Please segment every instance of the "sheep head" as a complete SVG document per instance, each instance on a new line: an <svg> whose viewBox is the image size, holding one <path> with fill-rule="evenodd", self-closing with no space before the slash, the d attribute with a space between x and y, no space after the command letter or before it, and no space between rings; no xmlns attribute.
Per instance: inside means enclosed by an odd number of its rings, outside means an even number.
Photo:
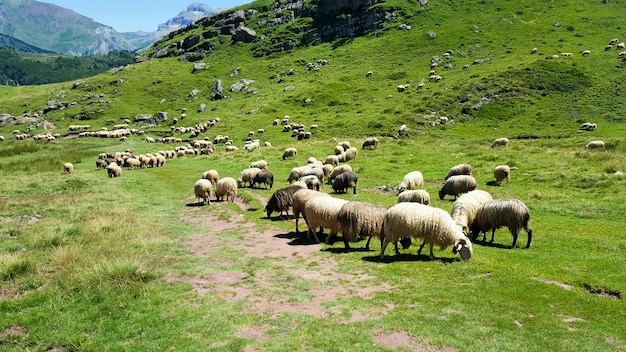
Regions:
<svg viewBox="0 0 626 352"><path fill-rule="evenodd" d="M461 257L462 260L469 260L471 257L473 252L472 245L470 241L467 237L459 239L455 241L453 246L453 250L452 250L454 254L459 253Z"/></svg>

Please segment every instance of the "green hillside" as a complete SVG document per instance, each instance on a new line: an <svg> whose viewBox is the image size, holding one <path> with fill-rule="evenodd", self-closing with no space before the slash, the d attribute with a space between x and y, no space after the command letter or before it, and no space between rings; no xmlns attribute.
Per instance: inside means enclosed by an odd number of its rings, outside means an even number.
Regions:
<svg viewBox="0 0 626 352"><path fill-rule="evenodd" d="M141 62L83 80L38 86L0 87L0 176L0 312L0 345L7 350L100 351L104 350L267 351L305 350L536 351L624 351L625 347L626 237L623 232L626 156L624 115L625 69L616 47L626 36L626 4L619 1L430 1L423 7L416 1L389 0L363 10L316 17L317 1L307 1L292 22L271 26L266 23L291 16L287 2L257 1L241 7L247 16L244 25L257 33L250 44L210 34L228 22L228 13L206 20L159 41ZM417 242L398 256L388 247L384 260L379 259L380 242L374 239L368 252L363 242L350 244L354 251L344 253L342 240L316 248L289 220L266 216L263 207L276 189L286 187L290 170L312 157L323 161L343 139L359 149L357 158L348 162L359 177L357 194L335 194L327 184L322 191L338 198L393 206L398 201L394 189L408 171L421 170L432 206L451 211L453 197L437 197L445 174L454 164L471 163L478 187L496 198L518 198L530 208L533 242L526 250L526 233L521 230L518 248L510 248L512 237L507 228L496 230L494 243L475 240L472 260L461 262L448 248L417 256ZM192 185L209 168L236 179L251 162L265 159L276 178L273 190L238 188L238 202L196 206ZM218 135L228 135L239 151L229 152L219 143L212 154L170 158L162 168L123 169L121 178L110 178L94 164L100 154L131 150L136 155L169 150L204 139L212 141ZM70 125L90 125L90 131L101 131L126 122L136 133L123 138L79 137ZM325 37L329 27L368 22L364 18L379 19L358 30L358 37ZM300 140L273 123L287 115L292 123L304 124L312 138ZM503 163L513 168L509 186L495 186L492 170ZM217 120L216 124L195 137L175 130ZM167 119L154 127L134 119L138 114L167 115ZM250 153L242 149L250 131L266 146ZM14 135L55 134L54 141L18 140ZM377 149L361 150L363 139L373 134L381 141ZM147 138L180 137L179 144L147 143ZM212 100L211 89L220 79L226 97ZM297 147L298 157L284 161L281 154L286 147ZM504 136L511 141L506 148L490 148L491 141ZM242 92L228 91L239 80L252 80ZM591 140L604 140L605 150L585 149ZM77 170L68 176L61 171L64 162L72 162ZM583 121L598 124L594 131L578 131ZM199 36L203 39L183 50L177 47ZM614 37L619 39L610 51L604 49ZM409 131L397 133L403 123ZM430 71L442 78L436 83Z"/></svg>

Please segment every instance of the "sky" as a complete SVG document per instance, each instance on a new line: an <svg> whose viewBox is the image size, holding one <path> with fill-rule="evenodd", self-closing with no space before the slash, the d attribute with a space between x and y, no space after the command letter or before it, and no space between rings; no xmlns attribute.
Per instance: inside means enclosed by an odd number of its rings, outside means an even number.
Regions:
<svg viewBox="0 0 626 352"><path fill-rule="evenodd" d="M159 24L164 23L169 19L174 17L182 11L186 10L187 6L195 2L203 3L214 9L224 9L252 2L252 0L167 0L159 1L147 0L38 0L41 2L49 3L69 9L82 15L91 18L99 23L113 27L117 32L132 32L140 30L148 32L152 32L157 30Z"/></svg>

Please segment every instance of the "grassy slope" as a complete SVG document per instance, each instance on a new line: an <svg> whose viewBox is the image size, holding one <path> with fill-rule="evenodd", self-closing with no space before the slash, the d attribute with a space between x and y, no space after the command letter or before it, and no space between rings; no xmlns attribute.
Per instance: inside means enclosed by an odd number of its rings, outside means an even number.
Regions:
<svg viewBox="0 0 626 352"><path fill-rule="evenodd" d="M367 331L376 326L388 331L406 331L434 345L454 346L469 350L620 350L626 346L624 301L586 294L583 285L626 292L624 277L626 240L622 234L624 178L613 173L626 168L619 104L623 99L623 70L616 68L615 52L605 53L603 47L612 37L625 38L621 5L560 1L548 3L527 1L521 4L490 2L456 5L451 2L431 3L428 10L407 19L414 29L403 33L391 28L335 48L329 44L255 60L242 46L225 44L205 59L210 69L191 75L191 64L168 59L150 61L87 80L97 90L70 90L71 83L32 88L0 89L0 110L16 114L39 107L61 90L68 100L103 92L111 103L106 112L88 123L99 129L108 120L165 110L175 117L182 107L189 108L185 126L219 116L223 121L206 135L229 134L239 144L250 129L266 128L264 138L276 146L258 153L225 155L221 148L214 156L170 160L165 168L127 172L119 180L109 180L92 166L97 153L134 147L139 154L161 148L134 136L125 142L81 139L63 140L51 145L10 142L1 144L2 213L8 220L0 224L2 269L3 291L23 294L1 302L0 330L15 324L27 327L28 337L4 338L3 343L13 350L61 347L82 350L134 348L143 350L173 347L199 351L209 345L241 350L252 342L232 336L244 326L267 324L275 327L265 348L272 350L299 349L305 346L320 350L353 348L357 341L364 350L374 349ZM181 303L189 294L185 285L167 285L157 278L174 269L193 275L207 270L200 259L180 256L180 239L195 230L175 220L191 197L190 186L205 169L217 168L223 176L234 176L252 160L266 159L283 187L288 171L310 155L323 159L333 148L327 137L345 138L358 145L365 134L391 135L401 123L408 123L413 135L400 141L382 138L379 150L361 152L351 164L359 172L361 192L340 197L392 205L396 197L365 189L397 184L406 172L420 169L428 180L425 187L435 199L440 180L450 166L464 162L472 163L478 183L497 197L521 198L530 208L535 236L532 250L508 250L476 244L473 260L463 264L421 261L410 255L384 265L372 262L376 253L355 252L339 256L328 250L319 254L339 259L345 272L353 272L355 267L396 288L371 300L337 301L341 313L322 320L300 315L263 316L241 313L242 303L226 303L212 296ZM228 86L240 78L255 79L260 92L250 97L234 93L231 100L209 102L210 85L219 78ZM287 114L296 122L321 125L313 141L298 143L271 125L272 120ZM445 79L417 93L415 85L428 77L430 56L454 49L453 71L438 70ZM351 310L366 312L391 302L396 306L380 319L351 324L337 323ZM505 163L516 167L509 187L487 187L493 166ZM84 106L51 113L49 117L63 132L75 114L98 106ZM465 117L459 113L484 96L504 96ZM589 139L604 139L610 149L597 154L581 148ZM279 152L286 146L298 146L302 159L282 162ZM423 117L433 111L458 123L425 129L434 118ZM509 149L489 149L489 141L502 135L512 139ZM296 67L299 72L280 83L269 82L270 75ZM329 58L330 64L315 72L305 72L303 63ZM76 164L77 173L69 178L59 174L61 162L70 160ZM598 122L598 131L581 134L575 130L582 121ZM269 198L271 191L243 191L244 195L256 209L262 206L250 192ZM510 245L510 236L505 229L496 232L496 244ZM573 285L573 292L532 279L552 280ZM41 213L41 221L28 225L16 219ZM276 264L262 259L255 270L235 260L236 265L258 271ZM544 56L571 51L575 57L544 60ZM410 93L395 93L396 84L412 83ZM452 201L434 199L433 205L449 211ZM248 212L245 217L264 225L261 212ZM490 58L488 63L460 69L477 58ZM203 91L197 101L185 97L195 87ZM299 326L298 331L285 336L280 326ZM148 131L149 135L161 135L170 129L166 126ZM239 78L227 77L234 67L243 68ZM201 115L194 110L203 101L210 107ZM24 126L5 126L1 130L4 135ZM292 223L271 222L290 232ZM107 83L120 78L125 80L117 89ZM429 40L423 33L436 30L437 38ZM583 59L578 53L588 48L593 55ZM297 87L293 92L282 92L290 83ZM539 47L539 55L528 54L531 47ZM436 251L437 256L452 257L451 253ZM259 107L259 113L238 116ZM567 323L568 316L584 319ZM56 324L44 323L53 316ZM366 80L368 70L376 73Z"/></svg>

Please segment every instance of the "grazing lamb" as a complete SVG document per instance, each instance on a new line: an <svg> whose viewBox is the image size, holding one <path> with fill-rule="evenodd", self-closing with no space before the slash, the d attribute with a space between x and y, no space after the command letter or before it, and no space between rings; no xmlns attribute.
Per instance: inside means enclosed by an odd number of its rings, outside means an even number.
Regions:
<svg viewBox="0 0 626 352"><path fill-rule="evenodd" d="M406 202L413 202L420 203L426 205L430 205L430 195L426 190L422 189L416 190L405 190L399 194L397 199L397 203Z"/></svg>
<svg viewBox="0 0 626 352"><path fill-rule="evenodd" d="M296 228L295 230L298 234L299 230L298 222L299 224L299 216L304 213L304 209L306 202L314 197L321 196L330 197L328 194L306 188L297 190L293 195L292 202L292 212L295 218Z"/></svg>
<svg viewBox="0 0 626 352"><path fill-rule="evenodd" d="M384 258L384 254L386 247L389 243L396 243L401 237L408 236L418 239L422 239L423 242L418 251L419 256L423 248L426 244L430 244L430 258L434 260L433 248L434 244L440 246L441 250L445 250L448 246L453 245L453 253L459 253L463 260L470 260L472 253L472 245L470 241L463 232L460 226L455 223L447 212L441 209L417 203L398 203L390 208L385 215L383 222L383 237L380 258ZM396 246L396 254L400 254L399 253Z"/></svg>
<svg viewBox="0 0 626 352"><path fill-rule="evenodd" d="M288 148L283 151L282 159L284 160L289 157L294 158L297 156L297 152L296 148Z"/></svg>
<svg viewBox="0 0 626 352"><path fill-rule="evenodd" d="M439 191L439 196L440 200L444 199L445 195L453 195L456 199L460 193L465 193L476 189L477 183L475 179L471 176L467 175L455 175L457 176L452 176L447 179L442 187Z"/></svg>
<svg viewBox="0 0 626 352"><path fill-rule="evenodd" d="M476 214L475 220L470 227L472 239L476 239L479 234L483 233L483 241L486 240L486 232L492 230L492 236L490 242L494 241L495 230L501 227L506 226L513 236L513 240L512 247L515 248L517 243L518 233L520 229L524 229L528 235L528 240L525 248L530 248L532 237L532 230L529 223L530 217L529 211L527 207L522 201L515 199L501 199L485 202Z"/></svg>
<svg viewBox="0 0 626 352"><path fill-rule="evenodd" d="M206 203L210 205L210 201L212 190L212 184L209 180L205 179L201 179L196 181L194 185L194 192L197 201L202 204Z"/></svg>
<svg viewBox="0 0 626 352"><path fill-rule="evenodd" d="M263 184L266 189L267 185L269 185L269 189L271 190L273 186L274 180L274 176L272 172L270 171L259 171L254 177L251 184L251 187L254 188L255 184Z"/></svg>
<svg viewBox="0 0 626 352"><path fill-rule="evenodd" d="M279 189L272 195L265 207L266 212L268 219L273 212L277 212L282 219L284 212L288 217L288 212L289 208L293 205L293 196L297 191L302 189L306 189L306 185L299 183L298 184L294 183L294 184L288 187Z"/></svg>
<svg viewBox="0 0 626 352"><path fill-rule="evenodd" d="M324 228L329 228L329 234L326 238L326 243L329 243L331 237L334 237L341 228L338 218L338 214L341 208L347 201L342 199L331 197L313 197L306 202L303 213L308 225L308 234L309 238L313 236L318 243L319 241L316 231L319 227L322 234Z"/></svg>
<svg viewBox="0 0 626 352"><path fill-rule="evenodd" d="M424 181L422 173L419 171L414 171L407 173L404 177L402 181L398 186L398 194L404 192L402 191L408 190L419 189L423 187Z"/></svg>
<svg viewBox="0 0 626 352"><path fill-rule="evenodd" d="M510 178L510 167L507 165L499 165L495 167L493 174L495 178L498 185L501 185L501 180L506 180L506 185L508 185Z"/></svg>
<svg viewBox="0 0 626 352"><path fill-rule="evenodd" d="M384 217L387 211L387 207L383 205L377 205L363 202L351 201L342 206L338 214L338 219L341 226L341 230L346 252L350 250L348 242L356 242L369 237L365 248L369 251L369 245L372 237L382 238L382 225Z"/></svg>
<svg viewBox="0 0 626 352"><path fill-rule="evenodd" d="M468 164L458 164L460 165L453 166L448 172L444 179L444 181L448 179L449 177L457 175L472 175L472 166Z"/></svg>
<svg viewBox="0 0 626 352"><path fill-rule="evenodd" d="M493 141L491 145L491 148L500 147L504 147L508 146L509 142L509 140L510 139L502 137L504 138L498 138Z"/></svg>
<svg viewBox="0 0 626 352"><path fill-rule="evenodd" d="M358 180L358 176L352 171L349 171L342 173L336 177L334 182L332 186L334 191L337 193L346 193L348 188L353 188L353 194L356 194L356 189Z"/></svg>
<svg viewBox="0 0 626 352"><path fill-rule="evenodd" d="M453 204L451 212L451 216L454 222L461 226L463 230L466 234L469 233L470 226L473 222L478 211L482 206L485 203L492 200L492 195L483 190L474 190L460 196Z"/></svg>
<svg viewBox="0 0 626 352"><path fill-rule="evenodd" d="M64 173L66 174L70 174L74 172L74 167L72 163L68 162L66 163L64 163Z"/></svg>
<svg viewBox="0 0 626 352"><path fill-rule="evenodd" d="M226 201L234 202L234 200L237 195L237 183L235 179L231 177L225 177L218 180L215 189L215 196L218 201L222 201L225 195L226 197Z"/></svg>
<svg viewBox="0 0 626 352"><path fill-rule="evenodd" d="M367 149L365 148L371 149L375 149L378 147L379 141L376 137L369 137L363 142L362 147L362 149Z"/></svg>
<svg viewBox="0 0 626 352"><path fill-rule="evenodd" d="M215 185L219 180L219 174L217 170L211 169L212 170L208 170L203 173L202 176L203 179L207 179L211 181L211 183Z"/></svg>
<svg viewBox="0 0 626 352"><path fill-rule="evenodd" d="M585 147L587 149L600 149L604 150L605 148L605 144L604 142L599 140L594 140L596 141L591 141L586 144Z"/></svg>
<svg viewBox="0 0 626 352"><path fill-rule="evenodd" d="M248 168L241 171L241 172L239 177L237 181L239 187L245 187L247 182L251 188L255 177L258 173L262 171L261 169L257 168Z"/></svg>

